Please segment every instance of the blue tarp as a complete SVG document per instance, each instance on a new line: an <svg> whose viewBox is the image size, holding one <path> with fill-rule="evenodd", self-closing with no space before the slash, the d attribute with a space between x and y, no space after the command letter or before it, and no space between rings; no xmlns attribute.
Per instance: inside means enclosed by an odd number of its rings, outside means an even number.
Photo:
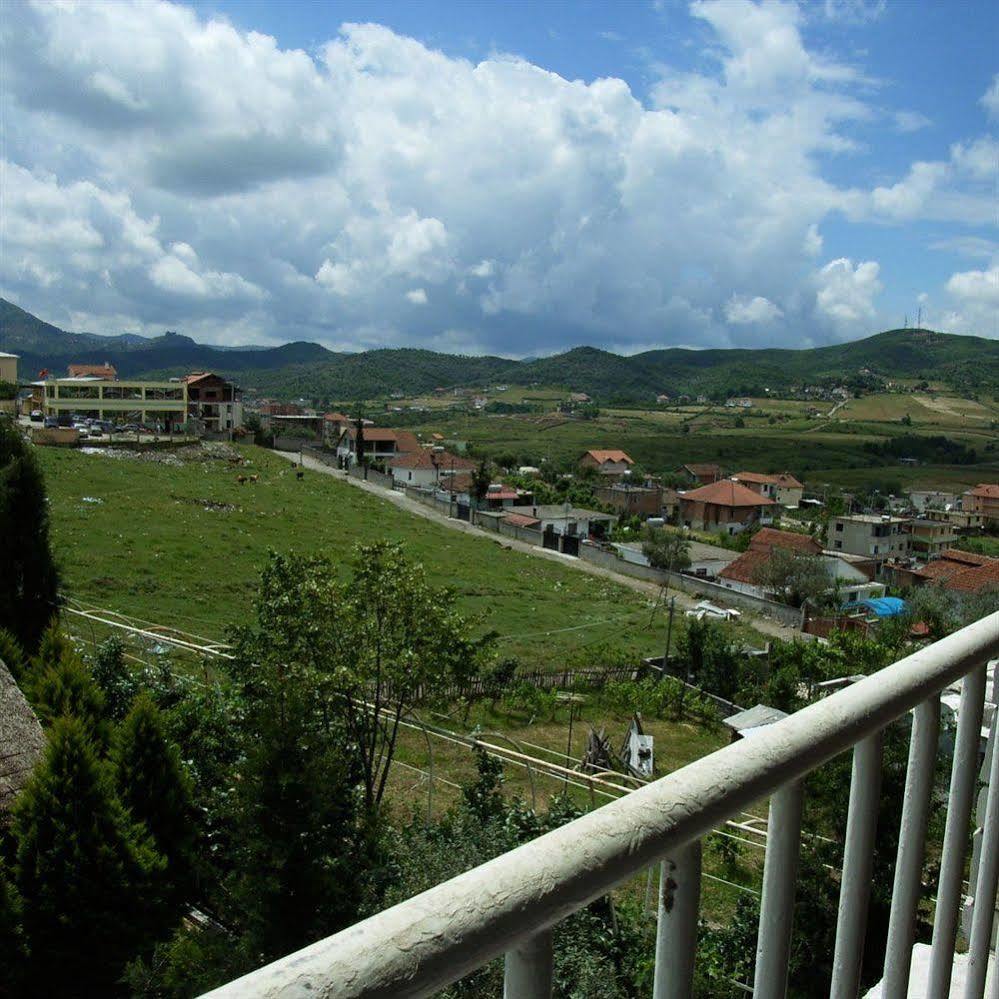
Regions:
<svg viewBox="0 0 999 999"><path fill-rule="evenodd" d="M889 617L901 615L907 610L907 605L903 599L896 597L868 598L862 601L858 601L857 605L868 607L878 617Z"/></svg>

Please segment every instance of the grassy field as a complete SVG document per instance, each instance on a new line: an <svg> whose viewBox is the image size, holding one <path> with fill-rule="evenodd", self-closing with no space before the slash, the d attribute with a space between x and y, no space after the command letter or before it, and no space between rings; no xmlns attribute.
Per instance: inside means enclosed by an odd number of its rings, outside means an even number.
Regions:
<svg viewBox="0 0 999 999"><path fill-rule="evenodd" d="M258 448L240 449L249 464L236 469L220 460L167 463L162 461L39 448L50 498L54 546L70 594L101 607L219 638L228 624L245 618L255 591L257 574L270 549L321 552L345 566L356 543L386 539L404 542L410 555L424 564L433 582L456 587L464 612L477 616L477 629L498 631L500 653L519 657L526 666L557 669L661 652L665 625L661 615L650 625L649 601L628 588L505 548L502 543L465 535L398 510L392 504L324 475L309 473L299 482L288 463ZM240 486L235 479L238 472L259 474L259 483Z"/></svg>

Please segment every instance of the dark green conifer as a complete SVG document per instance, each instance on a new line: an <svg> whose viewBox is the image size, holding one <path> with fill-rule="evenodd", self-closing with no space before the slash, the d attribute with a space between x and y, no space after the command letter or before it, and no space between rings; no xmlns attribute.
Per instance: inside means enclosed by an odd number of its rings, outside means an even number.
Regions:
<svg viewBox="0 0 999 999"><path fill-rule="evenodd" d="M58 572L50 549L48 508L42 474L34 455L15 425L7 419L0 418L0 550L3 554L3 570L0 574L0 626L9 630L25 650L34 651L56 607L58 584Z"/></svg>
<svg viewBox="0 0 999 999"><path fill-rule="evenodd" d="M16 849L15 880L22 902L22 919L29 956L27 970L32 981L44 982L47 994L65 996L104 994L112 990L127 961L152 941L161 925L152 914L161 911L153 887L165 863L153 848L145 829L131 819L115 794L106 766L99 761L81 720L62 716L51 725L46 753L16 803L14 814Z"/></svg>

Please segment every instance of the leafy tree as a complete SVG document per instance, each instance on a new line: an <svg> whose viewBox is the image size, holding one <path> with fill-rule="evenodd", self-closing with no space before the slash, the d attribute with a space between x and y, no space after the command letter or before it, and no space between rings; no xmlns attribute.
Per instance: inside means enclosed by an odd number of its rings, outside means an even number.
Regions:
<svg viewBox="0 0 999 999"><path fill-rule="evenodd" d="M3 553L4 570L0 575L0 626L10 631L29 654L36 649L56 605L58 588L58 572L50 549L48 510L42 474L35 457L14 424L0 418L0 549Z"/></svg>
<svg viewBox="0 0 999 999"><path fill-rule="evenodd" d="M753 571L753 581L773 594L777 600L795 607L800 607L807 602L817 604L834 586L822 557L816 555L806 554L774 546L766 559Z"/></svg>
<svg viewBox="0 0 999 999"><path fill-rule="evenodd" d="M337 719L344 725L359 766L366 812L378 812L394 756L400 721L418 697L429 698L455 684L462 685L477 671L488 641L468 638L470 624L457 610L454 590L430 586L422 566L409 562L400 545L382 542L355 549L348 582L339 583L335 567L326 558L272 554L263 572L256 605L257 627L236 633L238 656L248 691L258 697L261 684L274 686L304 680L321 700L319 708L326 719Z"/></svg>
<svg viewBox="0 0 999 999"><path fill-rule="evenodd" d="M690 549L690 540L683 534L677 531L647 527L642 542L642 551L653 567L665 571L681 572L691 566Z"/></svg>
<svg viewBox="0 0 999 999"><path fill-rule="evenodd" d="M112 635L98 646L90 664L90 671L92 676L104 695L106 713L111 719L120 720L126 715L139 689L139 681L125 662L125 645L118 636Z"/></svg>
<svg viewBox="0 0 999 999"><path fill-rule="evenodd" d="M79 720L98 751L103 753L109 743L110 731L105 714L105 701L102 692L75 653L68 653L50 665L34 680L30 689L32 703L43 724L50 725L63 716L72 716Z"/></svg>
<svg viewBox="0 0 999 999"><path fill-rule="evenodd" d="M471 495L475 502L477 508L486 498L491 481L491 471L487 462L483 459L476 468L471 472Z"/></svg>
<svg viewBox="0 0 999 999"><path fill-rule="evenodd" d="M739 660L730 648L722 630L710 620L692 618L678 641L678 651L681 658L686 664L688 680L696 684L705 690L727 700L734 698L739 688Z"/></svg>
<svg viewBox="0 0 999 999"><path fill-rule="evenodd" d="M358 404L357 411L357 416L355 420L355 453L357 457L357 463L364 467L367 465L367 458L365 452L364 423L362 408Z"/></svg>
<svg viewBox="0 0 999 999"><path fill-rule="evenodd" d="M114 793L106 768L97 758L83 725L76 718L62 717L51 726L47 751L15 804L16 884L22 901L23 925L30 956L28 974L52 995L98 994L112 990L127 961L159 929L157 901L151 889L152 879L164 864L141 826L132 821Z"/></svg>
<svg viewBox="0 0 999 999"><path fill-rule="evenodd" d="M182 903L189 892L195 829L190 781L182 764L178 747L168 739L164 718L146 692L137 697L130 711L116 731L111 756L118 796L133 818L143 823L151 836L153 846L167 860L163 877L167 893Z"/></svg>

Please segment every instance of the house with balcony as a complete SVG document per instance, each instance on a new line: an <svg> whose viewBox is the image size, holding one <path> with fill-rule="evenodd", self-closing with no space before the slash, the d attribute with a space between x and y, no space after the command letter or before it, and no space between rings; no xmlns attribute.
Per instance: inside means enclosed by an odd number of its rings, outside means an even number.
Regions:
<svg viewBox="0 0 999 999"><path fill-rule="evenodd" d="M36 384L42 395L42 410L46 416L57 416L89 418L112 421L116 423L138 423L170 432L181 432L187 420L188 401L186 383L175 381L108 380L102 377L78 376L58 379L48 379Z"/></svg>
<svg viewBox="0 0 999 999"><path fill-rule="evenodd" d="M840 515L831 517L827 525L826 548L831 551L864 556L875 562L880 567L887 560L907 557L911 550L910 519L888 515L860 514L856 515Z"/></svg>
<svg viewBox="0 0 999 999"><path fill-rule="evenodd" d="M729 477L734 481L738 482L763 496L769 497L781 506L788 509L797 509L802 501L804 487L802 483L789 473L782 473L774 475L752 472L739 472Z"/></svg>
<svg viewBox="0 0 999 999"><path fill-rule="evenodd" d="M999 525L999 484L982 483L963 493L962 504L962 510L980 516L983 526Z"/></svg>
<svg viewBox="0 0 999 999"><path fill-rule="evenodd" d="M369 462L389 462L405 453L413 453L421 450L421 444L415 435L408 431L370 426L362 429L362 449L365 460ZM357 464L359 460L357 449L357 429L352 424L343 430L337 443L336 454L351 464Z"/></svg>
<svg viewBox="0 0 999 999"><path fill-rule="evenodd" d="M758 493L735 481L729 479L715 482L699 488L679 493L680 519L684 526L700 531L719 532L734 535L754 525L771 523L775 512L778 508L774 500Z"/></svg>
<svg viewBox="0 0 999 999"><path fill-rule="evenodd" d="M243 424L243 409L241 392L234 383L212 372L196 372L182 378L187 390L189 418L200 428L209 433L223 433L240 428Z"/></svg>
<svg viewBox="0 0 999 999"><path fill-rule="evenodd" d="M934 519L922 518L915 518L910 523L910 550L914 553L926 557L932 557L940 554L943 550L951 547L958 537L949 522Z"/></svg>

